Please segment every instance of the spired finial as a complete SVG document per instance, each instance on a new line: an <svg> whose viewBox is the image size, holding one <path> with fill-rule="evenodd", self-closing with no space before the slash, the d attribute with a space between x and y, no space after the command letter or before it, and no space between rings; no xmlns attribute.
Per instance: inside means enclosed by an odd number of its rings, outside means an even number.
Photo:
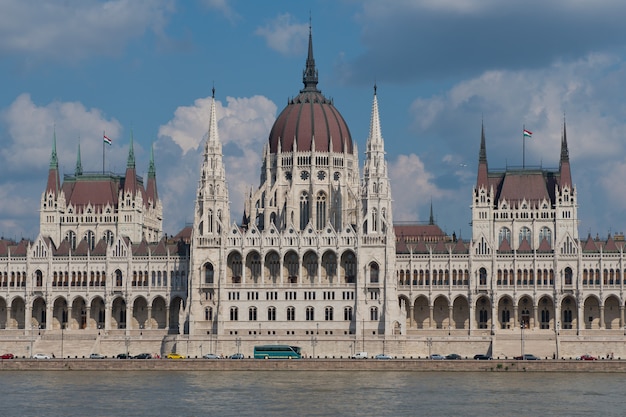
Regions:
<svg viewBox="0 0 626 417"><path fill-rule="evenodd" d="M374 95L378 94L377 93L377 85L375 81L374 86Z"/></svg>
<svg viewBox="0 0 626 417"><path fill-rule="evenodd" d="M215 89L214 84L213 82L212 93L212 98L215 98Z"/></svg>

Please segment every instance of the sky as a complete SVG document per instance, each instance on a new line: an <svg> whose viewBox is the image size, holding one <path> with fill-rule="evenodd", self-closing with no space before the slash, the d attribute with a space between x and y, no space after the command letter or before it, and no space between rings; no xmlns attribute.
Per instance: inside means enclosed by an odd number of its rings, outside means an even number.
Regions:
<svg viewBox="0 0 626 417"><path fill-rule="evenodd" d="M625 230L626 184L626 98L623 93L626 82L626 3L622 0L507 0L398 0L391 2L372 0L247 1L241 0L88 0L42 1L4 0L0 3L0 216L0 235L9 238L35 238L39 231L39 203L46 184L53 136L56 132L60 172L73 175L79 143L84 171L103 170L102 132L114 141L105 151L105 169L123 174L132 134L138 173L146 178L151 146L154 150L159 194L164 208L164 233L175 234L192 221L202 148L208 127L211 90L215 88L219 134L222 141L231 203L231 220L240 222L245 192L259 186L261 154L275 118L301 88L310 24L320 90L332 100L345 119L360 152L365 151L375 83L394 202L394 221L428 221L431 204L437 224L447 233L471 239L471 195L476 179L481 127L485 128L489 169L520 166L558 169L562 130L565 121L573 181L578 191L580 237L620 233ZM523 127L533 132L532 139L522 140Z"/></svg>

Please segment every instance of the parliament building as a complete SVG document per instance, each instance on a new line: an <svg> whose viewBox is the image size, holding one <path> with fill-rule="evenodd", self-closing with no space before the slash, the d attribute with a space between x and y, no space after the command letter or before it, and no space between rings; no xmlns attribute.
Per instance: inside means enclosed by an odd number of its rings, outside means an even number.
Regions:
<svg viewBox="0 0 626 417"><path fill-rule="evenodd" d="M431 215L429 222L393 223L393 196L403 185L390 183L376 89L373 96L368 136L361 154L341 113L319 88L311 34L300 91L278 115L263 149L259 186L247 193L241 221L231 219L229 192L213 94L195 201L188 203L194 222L172 237L162 231L163 209L158 195L154 157L151 153L147 179L137 176L132 135L125 174L83 171L79 147L74 175L60 177L54 137L47 182L40 201L40 233L34 241L0 240L0 348L24 357L42 351L64 357L82 357L94 352L112 356L122 352L164 354L174 351L193 357L207 353L228 354L240 351L250 357L253 345L274 343L300 345L308 356L347 357L361 351L404 357L425 357L432 353L488 354L508 358L526 350L543 357L573 357L585 353L626 356L624 274L626 270L623 235L581 238L578 233L578 197L571 173L566 128L563 123L558 169L530 168L489 169L485 131L477 132L478 170L471 198L472 235L469 241L445 234Z"/></svg>

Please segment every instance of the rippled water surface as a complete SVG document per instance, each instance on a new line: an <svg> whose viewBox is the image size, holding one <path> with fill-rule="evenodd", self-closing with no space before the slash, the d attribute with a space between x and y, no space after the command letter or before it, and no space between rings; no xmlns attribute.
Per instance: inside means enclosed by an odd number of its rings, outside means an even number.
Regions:
<svg viewBox="0 0 626 417"><path fill-rule="evenodd" d="M207 416L477 416L587 416L594 415L613 416L624 415L624 386L626 375L620 374L509 373L385 372L345 371L327 372L286 371L226 372L187 372L135 371L113 372L61 371L32 371L21 372L3 371L0 375L0 416Z"/></svg>

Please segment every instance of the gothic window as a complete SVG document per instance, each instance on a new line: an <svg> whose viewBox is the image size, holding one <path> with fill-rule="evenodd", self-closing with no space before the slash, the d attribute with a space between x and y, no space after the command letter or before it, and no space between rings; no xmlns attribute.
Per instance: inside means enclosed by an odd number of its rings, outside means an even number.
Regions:
<svg viewBox="0 0 626 417"><path fill-rule="evenodd" d="M349 306L344 308L344 320L347 321L351 321L353 316L353 311L352 307Z"/></svg>
<svg viewBox="0 0 626 417"><path fill-rule="evenodd" d="M300 194L300 202L299 206L300 212L300 230L304 230L308 223L310 218L310 204L309 197L308 193L305 191Z"/></svg>
<svg viewBox="0 0 626 417"><path fill-rule="evenodd" d="M510 245L511 241L510 239L511 233L509 228L504 227L502 228L501 228L499 232L499 236L498 245L500 246L505 239L509 242Z"/></svg>
<svg viewBox="0 0 626 417"><path fill-rule="evenodd" d="M213 284L214 280L214 268L212 264L207 262L204 266L205 278L205 284Z"/></svg>
<svg viewBox="0 0 626 417"><path fill-rule="evenodd" d="M370 283L375 284L379 282L379 267L377 263L373 262L370 265Z"/></svg>
<svg viewBox="0 0 626 417"><path fill-rule="evenodd" d="M316 200L316 225L318 230L322 230L326 224L327 212L327 198L325 192L318 192Z"/></svg>
<svg viewBox="0 0 626 417"><path fill-rule="evenodd" d="M378 230L378 213L376 209L372 209L372 214L371 223L372 221L371 230L374 232Z"/></svg>
<svg viewBox="0 0 626 417"><path fill-rule="evenodd" d="M273 307L268 307L267 313L268 315L267 321L275 321L276 319L276 308L272 306Z"/></svg>
<svg viewBox="0 0 626 417"><path fill-rule="evenodd" d="M295 319L295 307L289 306L291 307L287 307L287 321L294 321Z"/></svg>
<svg viewBox="0 0 626 417"><path fill-rule="evenodd" d="M213 311L212 307L209 307L205 308L205 320L208 321L212 321L213 319Z"/></svg>
<svg viewBox="0 0 626 417"><path fill-rule="evenodd" d="M213 225L214 221L213 216L213 212L212 210L208 210L207 217L207 225L206 230L207 228L207 233L213 233Z"/></svg>
<svg viewBox="0 0 626 417"><path fill-rule="evenodd" d="M70 230L66 234L66 238L69 242L72 249L72 250L76 249L76 234L75 232Z"/></svg>
<svg viewBox="0 0 626 417"><path fill-rule="evenodd" d="M115 272L115 286L120 287L123 285L123 278L121 270L117 269Z"/></svg>
<svg viewBox="0 0 626 417"><path fill-rule="evenodd" d="M250 307L249 310L249 321L256 321L257 319L257 308L255 307Z"/></svg>
<svg viewBox="0 0 626 417"><path fill-rule="evenodd" d="M326 307L325 308L325 320L327 321L331 321L335 318L333 318L334 312L333 307L328 306Z"/></svg>
<svg viewBox="0 0 626 417"><path fill-rule="evenodd" d="M480 268L479 273L479 285L487 285L487 272L485 268Z"/></svg>
<svg viewBox="0 0 626 417"><path fill-rule="evenodd" d="M84 238L84 240L86 240L88 244L90 250L93 250L95 246L95 234L93 231L89 230L85 233Z"/></svg>
<svg viewBox="0 0 626 417"><path fill-rule="evenodd" d="M103 234L103 238L107 243L108 245L112 245L113 243L114 237L113 232L109 230L105 230Z"/></svg>
<svg viewBox="0 0 626 417"><path fill-rule="evenodd" d="M231 307L230 310L230 320L233 321L237 321L238 319L238 308L236 307Z"/></svg>
<svg viewBox="0 0 626 417"><path fill-rule="evenodd" d="M370 310L370 320L375 321L377 321L379 318L378 312L378 308L376 307L371 307Z"/></svg>
<svg viewBox="0 0 626 417"><path fill-rule="evenodd" d="M550 246L551 246L552 243L551 238L551 230L547 227L543 227L540 229L539 236L539 241L540 243L545 239Z"/></svg>
<svg viewBox="0 0 626 417"><path fill-rule="evenodd" d="M573 275L572 270L570 267L566 267L564 272L565 274L564 278L565 282L565 285L572 285L572 277Z"/></svg>
<svg viewBox="0 0 626 417"><path fill-rule="evenodd" d="M527 227L523 227L520 229L519 236L519 242L520 246L521 244L525 239L530 245L531 243L531 232L529 228Z"/></svg>
<svg viewBox="0 0 626 417"><path fill-rule="evenodd" d="M306 310L306 316L305 316L307 321L314 321L314 308L311 306L307 306L305 312Z"/></svg>

